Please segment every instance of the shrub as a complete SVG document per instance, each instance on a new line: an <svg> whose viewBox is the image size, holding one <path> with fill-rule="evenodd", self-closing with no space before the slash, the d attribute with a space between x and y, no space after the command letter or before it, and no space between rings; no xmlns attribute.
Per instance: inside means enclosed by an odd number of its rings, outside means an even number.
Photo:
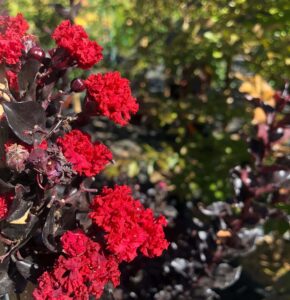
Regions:
<svg viewBox="0 0 290 300"><path fill-rule="evenodd" d="M101 142L93 142L90 135L82 131L81 127L90 123L93 116L105 116L123 126L129 122L131 115L137 112L139 106L131 93L129 81L116 72L104 74L92 74L85 80L78 78L72 80L70 85L65 83L72 68L89 69L102 59L102 47L90 39L82 27L64 20L51 35L57 46L47 51L43 50L34 36L27 34L28 24L20 14L15 17L0 16L1 70L1 102L2 106L0 126L1 135L0 144L1 158L0 181L0 240L4 250L1 257L0 296L13 291L18 293L24 290L27 281L39 282L33 294L34 299L89 299L90 295L100 299L107 284L118 285L120 276L119 265L124 261L132 261L140 252L149 257L160 256L168 246L163 230L167 220L162 216L155 218L152 210L144 208L140 202L133 198L131 189L127 186L104 187L100 193L92 186L94 176L101 172L114 159L111 151ZM65 109L64 102L76 93L84 92L83 110L80 114L71 113Z"/></svg>

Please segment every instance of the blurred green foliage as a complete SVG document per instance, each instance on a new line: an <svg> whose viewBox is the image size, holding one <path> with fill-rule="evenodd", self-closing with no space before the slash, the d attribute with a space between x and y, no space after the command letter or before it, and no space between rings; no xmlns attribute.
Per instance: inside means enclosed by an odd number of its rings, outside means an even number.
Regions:
<svg viewBox="0 0 290 300"><path fill-rule="evenodd" d="M250 121L250 116L237 91L239 82L234 75L238 72L244 74L260 74L274 86L278 88L289 75L290 63L289 51L290 5L288 0L233 0L229 1L221 0L212 1L206 0L158 0L152 1L130 0L82 0L82 7L74 20L78 24L83 25L94 38L104 47L105 59L101 66L112 69L116 67L132 80L134 90L141 103L139 123L149 134L151 138L136 139L141 150L122 159L108 172L114 177L118 170L126 170L131 177L135 177L144 169L153 182L164 180L168 181L180 199L200 198L206 201L220 200L230 196L230 184L227 179L229 169L242 162L249 160L245 143L238 134L242 127ZM50 46L49 34L62 17L59 12L63 13L71 1L29 0L7 1L7 8L12 15L20 10L32 25L31 30L40 36L41 42Z"/></svg>

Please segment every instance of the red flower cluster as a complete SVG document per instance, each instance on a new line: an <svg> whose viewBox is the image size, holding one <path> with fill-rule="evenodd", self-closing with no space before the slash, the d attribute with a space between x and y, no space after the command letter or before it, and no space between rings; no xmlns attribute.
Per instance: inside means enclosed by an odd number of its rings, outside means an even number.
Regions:
<svg viewBox="0 0 290 300"><path fill-rule="evenodd" d="M12 194L3 194L1 195L0 196L0 219L1 219L5 218L8 212L8 209L14 197Z"/></svg>
<svg viewBox="0 0 290 300"><path fill-rule="evenodd" d="M56 42L58 46L66 50L72 59L74 61L75 61L80 68L85 69L91 68L92 66L98 62L103 58L102 51L102 47L98 45L95 41L91 41L82 26L76 25L72 25L69 20L65 20L56 28L52 35L52 37Z"/></svg>
<svg viewBox="0 0 290 300"><path fill-rule="evenodd" d="M145 209L141 203L133 198L131 189L127 186L115 186L115 189L104 187L101 195L96 196L92 204L92 211L89 215L97 225L103 228L106 233L106 238L108 249L118 257L119 261L132 261L137 255L138 248L146 256L152 257L161 255L163 250L167 249L169 244L165 239L163 228L166 224L165 218L161 216L155 220L151 209Z"/></svg>
<svg viewBox="0 0 290 300"><path fill-rule="evenodd" d="M51 272L45 272L39 279L39 285L33 294L35 300L73 299L88 300L90 295L98 298L102 295L104 287L108 282L112 282L115 287L119 284L120 271L118 269L118 264L112 256L107 257L100 253L100 245L90 239L81 231L72 232L70 231L63 235L61 239L64 251L69 257L60 256Z"/></svg>
<svg viewBox="0 0 290 300"><path fill-rule="evenodd" d="M19 14L15 17L5 16L0 16L0 63L5 63L11 65L18 63L20 58L22 54L22 50L24 47L22 41L22 39L26 32L29 27L28 24L21 14Z"/></svg>
<svg viewBox="0 0 290 300"><path fill-rule="evenodd" d="M89 76L85 82L87 89L88 100L96 106L93 109L92 114L97 114L99 113L107 117L117 123L123 126L127 124L131 118L130 114L135 114L138 110L139 107L135 99L132 95L130 87L130 82L126 79L121 77L120 72L110 72L104 75L100 74L93 74Z"/></svg>
<svg viewBox="0 0 290 300"><path fill-rule="evenodd" d="M73 130L62 137L58 138L57 143L62 149L62 151L66 159L72 164L73 168L78 174L88 176L93 176L97 174L104 169L104 168L112 159L112 154L108 148L104 145L100 143L92 143L89 135L85 134L78 130Z"/></svg>

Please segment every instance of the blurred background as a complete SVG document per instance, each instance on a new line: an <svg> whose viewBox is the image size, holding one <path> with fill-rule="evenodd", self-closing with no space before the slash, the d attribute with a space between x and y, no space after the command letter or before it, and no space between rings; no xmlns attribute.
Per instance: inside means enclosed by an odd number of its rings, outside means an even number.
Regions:
<svg viewBox="0 0 290 300"><path fill-rule="evenodd" d="M231 199L233 192L228 172L237 165L246 164L251 160L248 152L245 137L251 126L259 121L259 116L254 114L241 92L263 95L266 102L272 99L273 91L282 89L290 73L289 39L290 17L290 2L286 0L94 0L73 1L25 0L10 1L2 1L2 8L12 15L21 12L31 25L30 32L38 36L44 48L54 47L49 36L57 24L68 18L85 28L91 37L103 46L105 59L95 68L99 72L117 70L130 79L134 95L138 98L140 109L128 127L121 128L102 119L96 119L93 127L87 129L113 149L116 163L108 168L102 176L102 182L128 183L134 187L136 194L145 204L166 215L169 221L168 238L172 243L168 252L161 258L150 261L138 259L130 267L124 266L122 286L114 293L115 299L214 299L218 297L224 299L290 299L290 268L289 241L270 227L271 234L262 234L255 252L237 261L242 267L241 275L237 281L225 275L231 271L224 270L218 279L229 284L205 284L203 289L196 283L201 273L206 273L206 265L197 266L192 258L193 252L201 251L198 245L191 240L193 219L197 218L194 208L197 203L210 204ZM68 100L66 106L78 112L80 99L76 97ZM87 74L76 71L74 75L86 77Z"/></svg>

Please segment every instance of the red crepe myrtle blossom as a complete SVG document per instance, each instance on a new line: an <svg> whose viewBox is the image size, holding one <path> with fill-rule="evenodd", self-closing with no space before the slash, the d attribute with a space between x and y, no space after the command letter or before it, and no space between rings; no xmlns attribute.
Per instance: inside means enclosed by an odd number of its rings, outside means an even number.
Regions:
<svg viewBox="0 0 290 300"><path fill-rule="evenodd" d="M3 194L1 195L0 196L0 219L1 219L5 218L8 212L8 209L14 197L12 194Z"/></svg>
<svg viewBox="0 0 290 300"><path fill-rule="evenodd" d="M56 42L59 47L66 50L72 61L76 62L79 67L83 69L89 69L103 58L102 51L102 47L95 42L96 41L91 41L82 26L76 25L72 25L69 20L65 20L53 31L52 37Z"/></svg>
<svg viewBox="0 0 290 300"><path fill-rule="evenodd" d="M76 231L67 231L61 238L62 248L63 246L63 251L67 254L71 256L76 256L81 255L86 251L88 243L89 243L89 238L80 230ZM95 249L98 250L100 249Z"/></svg>
<svg viewBox="0 0 290 300"><path fill-rule="evenodd" d="M44 140L39 144L35 145L34 148L39 148L43 150L47 150L48 146L48 144L46 140Z"/></svg>
<svg viewBox="0 0 290 300"><path fill-rule="evenodd" d="M8 83L10 90L17 92L19 90L17 74L12 71L8 70L6 71L6 75Z"/></svg>
<svg viewBox="0 0 290 300"><path fill-rule="evenodd" d="M17 16L16 17L6 16L0 16L0 30L1 34L5 34L10 37L21 38L24 36L29 27L27 21L23 18L22 14L17 14Z"/></svg>
<svg viewBox="0 0 290 300"><path fill-rule="evenodd" d="M104 287L108 282L112 282L115 287L119 284L120 273L118 269L118 264L113 256L106 256L100 253L101 246L87 237L81 230L73 232L69 230L61 239L64 252L69 256L60 256L51 272L45 272L39 279L39 285L33 294L35 300L66 299L82 299L87 300L90 296L94 296L98 299L102 295Z"/></svg>
<svg viewBox="0 0 290 300"><path fill-rule="evenodd" d="M57 139L57 144L60 146L65 157L72 164L73 168L78 174L88 176L93 176L97 174L104 169L104 168L112 159L112 154L108 148L104 145L100 143L92 143L89 135L82 132L78 130L72 130L72 131Z"/></svg>
<svg viewBox="0 0 290 300"><path fill-rule="evenodd" d="M6 199L2 196L0 196L0 219L4 218L6 215L8 211L8 208Z"/></svg>
<svg viewBox="0 0 290 300"><path fill-rule="evenodd" d="M89 109L93 109L92 114L101 114L107 117L113 121L123 126L127 124L131 118L131 114L135 114L138 110L139 107L136 101L131 92L129 79L122 78L119 72L110 72L104 75L100 74L93 74L89 76L85 82L87 88L87 92L89 104L92 104Z"/></svg>
<svg viewBox="0 0 290 300"><path fill-rule="evenodd" d="M153 213L150 209L145 209L141 203L133 198L131 189L127 186L116 186L112 189L104 186L101 194L95 197L92 204L92 211L89 215L97 225L103 228L106 233L105 237L108 249L117 256L120 261L132 261L137 255L138 248L145 256L153 257L162 255L163 250L167 249L169 244L165 239L163 228L166 224L165 217L154 218Z"/></svg>
<svg viewBox="0 0 290 300"><path fill-rule="evenodd" d="M22 38L23 38L26 32L29 27L28 24L21 14L19 14L15 17L5 16L0 16L0 63L5 63L11 65L17 64L22 54L22 50L24 47L22 42Z"/></svg>

